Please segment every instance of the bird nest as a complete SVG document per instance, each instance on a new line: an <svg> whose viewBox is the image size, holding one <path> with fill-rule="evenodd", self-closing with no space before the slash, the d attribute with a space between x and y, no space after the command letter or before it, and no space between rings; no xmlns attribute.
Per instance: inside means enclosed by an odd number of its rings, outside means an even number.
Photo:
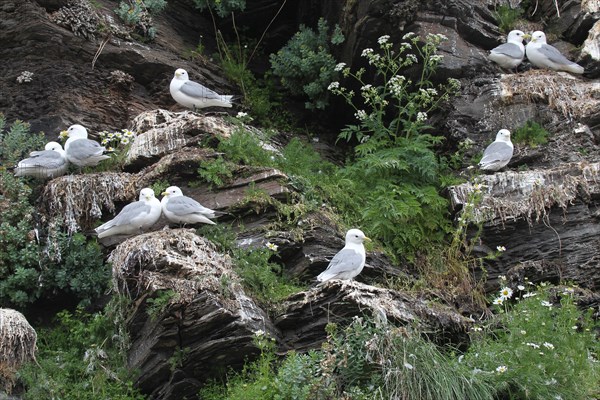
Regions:
<svg viewBox="0 0 600 400"><path fill-rule="evenodd" d="M575 163L548 170L517 172L511 171L478 177L476 182L470 182L450 188L451 201L454 208L469 208L472 214L469 219L475 223L484 222L494 225L503 224L508 220L515 220L519 218L524 218L530 226L546 218L551 207L558 207L564 210L578 197L586 199L593 195L600 193L600 163ZM479 190L482 196L480 201L474 201Z"/></svg>
<svg viewBox="0 0 600 400"><path fill-rule="evenodd" d="M166 229L159 231L141 235L127 240L118 246L111 254L109 260L113 266L113 287L122 294L136 299L143 291L151 293L161 290L171 290L177 294L171 301L181 303L189 303L201 292L219 293L222 301L227 302L230 294L242 292L238 276L234 274L231 258L216 251L212 243L197 235L193 229Z"/></svg>
<svg viewBox="0 0 600 400"><path fill-rule="evenodd" d="M58 218L63 220L68 233L72 234L78 231L91 228L93 223L101 218L103 208L114 214L116 201L129 202L137 199L138 194L133 175L126 173L102 173L100 174L85 174L64 176L53 180L47 184L42 195L47 217L51 220Z"/></svg>
<svg viewBox="0 0 600 400"><path fill-rule="evenodd" d="M508 101L516 102L512 99L524 99L528 102L542 101L547 103L549 107L560 112L565 118L586 118L594 116L600 108L600 83L586 81L565 72L558 73L553 71L541 70L533 70L518 74L508 74L502 76L500 82L502 98Z"/></svg>
<svg viewBox="0 0 600 400"><path fill-rule="evenodd" d="M28 361L35 360L37 334L22 314L12 309L0 309L0 387L9 393L14 385L15 379L15 373L21 365Z"/></svg>

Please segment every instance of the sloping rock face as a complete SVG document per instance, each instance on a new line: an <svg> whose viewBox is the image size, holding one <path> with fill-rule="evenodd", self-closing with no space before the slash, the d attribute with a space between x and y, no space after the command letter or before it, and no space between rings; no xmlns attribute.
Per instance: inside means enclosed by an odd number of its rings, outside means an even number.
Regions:
<svg viewBox="0 0 600 400"><path fill-rule="evenodd" d="M475 224L483 224L483 230L479 238L480 246L490 253L498 246L505 246L506 250L499 259L485 263L488 276L487 284L490 289L497 286L496 279L499 275L519 274L521 280L525 277L535 282L567 280L575 282L579 285L596 291L600 288L600 277L597 272L600 265L598 250L600 243L600 225L597 220L600 194L600 164L577 163L566 165L552 169L521 172L505 172L479 177L476 184L468 183L450 188L451 200L455 209L469 210L470 220ZM475 201L475 185L481 185L481 201Z"/></svg>
<svg viewBox="0 0 600 400"><path fill-rule="evenodd" d="M196 235L192 229L174 229L144 234L128 240L115 248L109 259L113 265L114 286L120 294L129 297L132 302L132 313L127 323L132 340L128 358L129 367L140 372L136 384L153 398L168 399L180 399L186 396L194 396L202 382L213 377L217 377L227 368L241 366L247 357L257 353L257 349L253 342L253 334L259 330L275 336L275 330L266 313L244 292L228 257L218 253L211 243Z"/></svg>
<svg viewBox="0 0 600 400"><path fill-rule="evenodd" d="M16 374L21 365L31 361L35 360L37 333L29 323L23 314L13 309L0 308L0 398L5 398L6 393L10 394L16 381Z"/></svg>
<svg viewBox="0 0 600 400"><path fill-rule="evenodd" d="M468 330L474 321L461 315L454 309L420 299L408 294L388 289L383 289L353 281L332 280L319 285L307 291L296 294L287 299L283 305L284 313L276 317L275 324L281 331L285 347L305 351L324 341L325 326L329 323L343 323L355 316L368 315L380 322L388 321L402 325L417 324L422 331L431 333L437 337L457 343L466 343Z"/></svg>

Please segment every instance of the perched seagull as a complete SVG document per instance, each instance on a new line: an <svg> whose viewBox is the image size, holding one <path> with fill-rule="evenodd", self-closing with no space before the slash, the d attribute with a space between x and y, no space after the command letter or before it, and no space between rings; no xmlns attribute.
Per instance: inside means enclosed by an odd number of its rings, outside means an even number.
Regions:
<svg viewBox="0 0 600 400"><path fill-rule="evenodd" d="M557 49L546 42L546 35L541 31L536 31L531 35L531 39L526 48L526 54L529 61L535 66L539 68L545 68L557 71L565 71L576 74L581 74L585 71L583 67L569 60Z"/></svg>
<svg viewBox="0 0 600 400"><path fill-rule="evenodd" d="M345 247L336 254L330 262L326 270L317 276L318 282L324 282L333 279L351 280L361 272L365 264L366 258L366 254L363 242L366 240L371 241L360 229L350 229L346 234L345 243Z"/></svg>
<svg viewBox="0 0 600 400"><path fill-rule="evenodd" d="M519 30L512 30L507 37L507 42L491 50L488 58L503 68L510 69L516 68L523 61L525 54L525 48L522 42L526 36L525 33Z"/></svg>
<svg viewBox="0 0 600 400"><path fill-rule="evenodd" d="M70 162L80 167L91 166L96 166L100 161L111 158L110 156L102 154L107 150L97 142L93 140L88 139L88 134L86 128L78 124L76 124L69 127L66 132L68 137L65 146L66 156Z"/></svg>
<svg viewBox="0 0 600 400"><path fill-rule="evenodd" d="M510 139L510 132L506 129L502 129L497 133L496 140L485 149L484 153L479 165L482 170L493 171L497 171L507 165L512 157L514 147Z"/></svg>
<svg viewBox="0 0 600 400"><path fill-rule="evenodd" d="M122 209L116 217L100 226L95 229L99 239L106 237L119 234L126 235L139 233L155 224L159 219L161 215L161 203L155 196L154 191L150 188L145 188L140 191L139 200L129 204Z"/></svg>
<svg viewBox="0 0 600 400"><path fill-rule="evenodd" d="M188 72L181 68L176 70L173 78L170 84L170 92L174 100L183 106L194 110L202 108L214 106L223 107L232 107L232 95L220 95L215 92L196 82L189 80Z"/></svg>
<svg viewBox="0 0 600 400"><path fill-rule="evenodd" d="M15 169L15 176L30 176L41 179L58 177L65 174L68 168L68 162L65 151L59 143L53 141L45 144L45 150L41 151L35 151L30 153L30 157L20 161Z"/></svg>
<svg viewBox="0 0 600 400"><path fill-rule="evenodd" d="M163 212L169 221L180 224L193 224L197 223L216 224L208 218L215 218L226 213L213 210L205 207L195 200L189 197L184 196L180 188L175 186L171 186L162 193L163 197L161 203Z"/></svg>

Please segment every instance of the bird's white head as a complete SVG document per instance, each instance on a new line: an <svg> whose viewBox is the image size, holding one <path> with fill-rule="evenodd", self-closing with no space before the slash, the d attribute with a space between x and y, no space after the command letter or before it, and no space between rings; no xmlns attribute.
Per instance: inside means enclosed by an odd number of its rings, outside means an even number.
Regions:
<svg viewBox="0 0 600 400"><path fill-rule="evenodd" d="M56 151L58 151L63 150L62 146L58 142L50 141L52 142L48 142L45 146L45 150Z"/></svg>
<svg viewBox="0 0 600 400"><path fill-rule="evenodd" d="M77 124L75 124L70 126L67 130L67 136L70 138L76 138L78 139L83 138L87 138L88 137L88 133L86 128L81 125Z"/></svg>
<svg viewBox="0 0 600 400"><path fill-rule="evenodd" d="M163 196L168 197L166 198L173 197L182 196L183 194L180 188L176 186L170 186L172 187L168 187L162 194Z"/></svg>
<svg viewBox="0 0 600 400"><path fill-rule="evenodd" d="M180 80L186 81L190 79L189 78L187 71L183 69L180 68L175 71L174 78Z"/></svg>
<svg viewBox="0 0 600 400"><path fill-rule="evenodd" d="M510 136L511 134L509 130L505 129L500 129L502 130L499 130L496 137L496 141L501 141L510 142Z"/></svg>
<svg viewBox="0 0 600 400"><path fill-rule="evenodd" d="M507 37L507 42L512 43L522 43L523 40L526 36L524 32L520 30L514 30L510 31Z"/></svg>
<svg viewBox="0 0 600 400"><path fill-rule="evenodd" d="M142 200L146 200L148 201L155 197L155 194L153 189L149 188L143 188L140 192L139 200L142 201Z"/></svg>
<svg viewBox="0 0 600 400"><path fill-rule="evenodd" d="M346 244L350 243L361 244L366 240L368 241L372 240L365 236L365 235L361 230L357 229L350 229L346 234L345 240Z"/></svg>
<svg viewBox="0 0 600 400"><path fill-rule="evenodd" d="M536 31L532 33L531 38L531 42L536 43L546 44L546 35L541 31Z"/></svg>

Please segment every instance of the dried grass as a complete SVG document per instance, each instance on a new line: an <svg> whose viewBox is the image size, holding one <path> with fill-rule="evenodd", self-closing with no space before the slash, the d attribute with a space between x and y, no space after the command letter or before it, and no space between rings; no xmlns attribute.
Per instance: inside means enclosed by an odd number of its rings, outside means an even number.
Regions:
<svg viewBox="0 0 600 400"><path fill-rule="evenodd" d="M130 202L138 199L138 189L133 175L126 173L111 173L107 172L99 174L84 174L64 176L53 180L47 184L42 195L46 209L46 214L49 220L62 219L69 235L91 227L93 222L101 218L103 208L112 213L116 212L115 202Z"/></svg>
<svg viewBox="0 0 600 400"><path fill-rule="evenodd" d="M578 197L586 198L600 193L600 163L591 164L583 162L565 165L554 169L522 172L506 172L480 176L479 181L483 186L483 197L481 202L475 205L474 214L474 222L485 222L494 225L503 224L507 221L524 218L530 226L547 217L551 207L558 207L564 210ZM473 184L471 182L449 188L454 209L468 203L474 191Z"/></svg>
<svg viewBox="0 0 600 400"><path fill-rule="evenodd" d="M233 272L232 260L229 256L218 253L212 243L196 235L194 229L163 229L165 230L139 235L127 240L115 248L108 259L113 264L113 286L119 293L135 298L142 293L160 290L172 290L178 294L171 301L181 303L189 303L202 291L218 292L224 302L228 302L227 295L235 294L244 294L238 278ZM236 305L230 302L230 306Z"/></svg>
<svg viewBox="0 0 600 400"><path fill-rule="evenodd" d="M596 115L600 107L600 82L588 82L567 73L561 73L545 70L532 70L521 74L510 74L502 75L500 82L502 100L512 103L518 103L523 101L533 103L541 101L547 103L549 107L561 113L564 117L572 119L585 118Z"/></svg>
<svg viewBox="0 0 600 400"><path fill-rule="evenodd" d="M24 363L35 359L37 335L35 331L20 312L10 309L0 309L0 388L10 393L15 382L15 373L20 367Z"/></svg>

